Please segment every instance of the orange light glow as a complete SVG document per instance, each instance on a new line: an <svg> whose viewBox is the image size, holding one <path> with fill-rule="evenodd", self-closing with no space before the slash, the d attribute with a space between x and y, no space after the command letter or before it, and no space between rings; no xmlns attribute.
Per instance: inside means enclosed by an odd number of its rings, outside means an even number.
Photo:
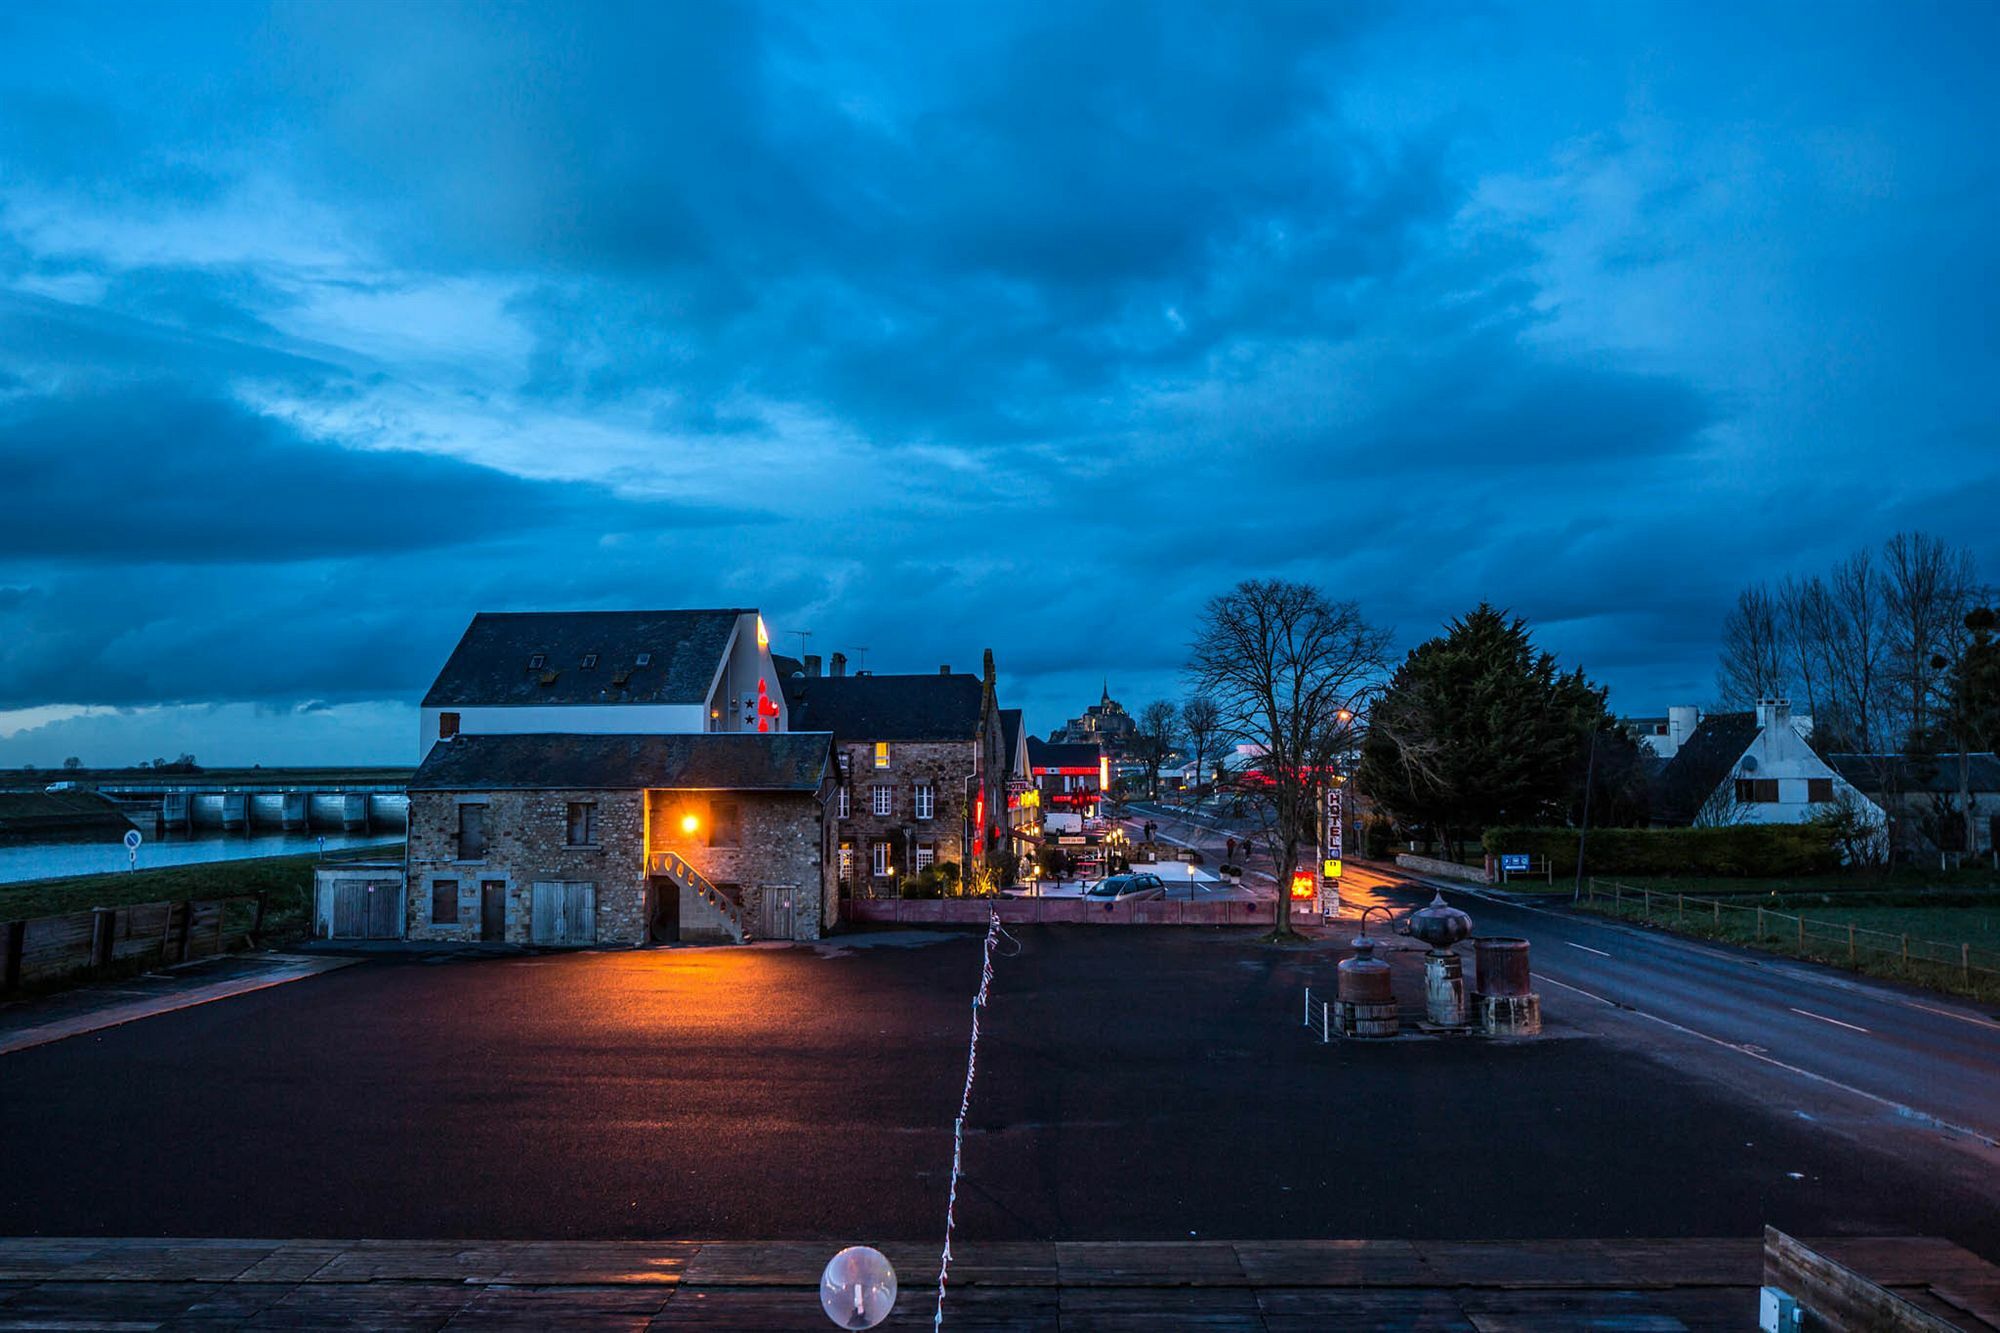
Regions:
<svg viewBox="0 0 2000 1333"><path fill-rule="evenodd" d="M688 813L682 817L680 824L683 834L693 835L699 828L699 819L694 813Z"/></svg>

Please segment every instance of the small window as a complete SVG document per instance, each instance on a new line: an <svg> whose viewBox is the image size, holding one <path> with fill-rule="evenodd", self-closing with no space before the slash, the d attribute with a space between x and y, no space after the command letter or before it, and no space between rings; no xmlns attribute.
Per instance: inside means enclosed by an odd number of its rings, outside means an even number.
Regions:
<svg viewBox="0 0 2000 1333"><path fill-rule="evenodd" d="M837 818L843 820L850 818L850 792L847 787L843 786L838 789L837 802Z"/></svg>
<svg viewBox="0 0 2000 1333"><path fill-rule="evenodd" d="M544 654L537 653L530 656L527 667L531 670L540 670L544 668L546 664L546 658Z"/></svg>
<svg viewBox="0 0 2000 1333"><path fill-rule="evenodd" d="M844 751L837 755L837 763L839 772L843 780L850 775L850 756Z"/></svg>
<svg viewBox="0 0 2000 1333"><path fill-rule="evenodd" d="M581 669L593 669L597 663L597 654L593 653L589 653L584 655L581 661Z"/></svg>
<svg viewBox="0 0 2000 1333"><path fill-rule="evenodd" d="M854 851L853 844L848 841L842 841L838 848L838 876L843 880L849 880L853 877L854 859Z"/></svg>
<svg viewBox="0 0 2000 1333"><path fill-rule="evenodd" d="M935 814L935 788L929 783L920 783L914 787L914 814L918 820L932 820Z"/></svg>
<svg viewBox="0 0 2000 1333"><path fill-rule="evenodd" d="M934 845L930 843L919 843L915 850L915 870L920 874L931 866L935 859Z"/></svg>
<svg viewBox="0 0 2000 1333"><path fill-rule="evenodd" d="M484 859L486 848L484 821L486 806L482 804L462 804L457 807L458 822L457 837L457 859L467 861Z"/></svg>
<svg viewBox="0 0 2000 1333"><path fill-rule="evenodd" d="M871 867L873 875L877 877L887 877L891 872L891 844L886 841L876 841L871 846Z"/></svg>
<svg viewBox="0 0 2000 1333"><path fill-rule="evenodd" d="M1780 799L1778 781L1774 779L1746 779L1738 778L1735 784L1737 802L1746 804L1778 803Z"/></svg>
<svg viewBox="0 0 2000 1333"><path fill-rule="evenodd" d="M709 845L713 847L728 848L739 846L740 837L740 815L738 802L734 800L717 800L711 804Z"/></svg>
<svg viewBox="0 0 2000 1333"><path fill-rule="evenodd" d="M875 742L873 753L873 765L878 770L887 769L890 765L890 750L888 742Z"/></svg>
<svg viewBox="0 0 2000 1333"><path fill-rule="evenodd" d="M431 922L436 925L457 924L459 920L458 882L454 879L439 879L432 882Z"/></svg>
<svg viewBox="0 0 2000 1333"><path fill-rule="evenodd" d="M1818 804L1831 803L1834 799L1833 782L1832 778L1809 778L1807 781L1809 802Z"/></svg>
<svg viewBox="0 0 2000 1333"><path fill-rule="evenodd" d="M893 813L893 789L886 784L871 787L871 812L878 817L887 817Z"/></svg>
<svg viewBox="0 0 2000 1333"><path fill-rule="evenodd" d="M597 846L599 841L598 810L596 802L573 802L568 804L567 829L567 844L574 847Z"/></svg>
<svg viewBox="0 0 2000 1333"><path fill-rule="evenodd" d="M651 657L650 653L642 653L636 654L635 665L642 667L650 664Z"/></svg>
<svg viewBox="0 0 2000 1333"><path fill-rule="evenodd" d="M460 733L461 714L455 712L440 712L438 719L438 739L451 739Z"/></svg>

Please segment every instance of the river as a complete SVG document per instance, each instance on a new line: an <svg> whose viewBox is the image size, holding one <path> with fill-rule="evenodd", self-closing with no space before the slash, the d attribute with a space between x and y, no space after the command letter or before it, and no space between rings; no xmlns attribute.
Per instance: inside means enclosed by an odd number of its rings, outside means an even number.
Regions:
<svg viewBox="0 0 2000 1333"><path fill-rule="evenodd" d="M380 844L390 840L382 834L306 834L273 832L253 835L200 834L192 836L168 834L146 839L139 848L137 862L140 869L177 865L313 853L323 843L326 851ZM0 884L66 876L126 870L131 861L121 842L0 846Z"/></svg>

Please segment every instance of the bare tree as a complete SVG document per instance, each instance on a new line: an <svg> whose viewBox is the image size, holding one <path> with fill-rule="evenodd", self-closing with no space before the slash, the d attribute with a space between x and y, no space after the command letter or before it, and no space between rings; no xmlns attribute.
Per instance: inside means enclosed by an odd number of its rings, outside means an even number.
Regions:
<svg viewBox="0 0 2000 1333"><path fill-rule="evenodd" d="M1176 742L1179 725L1179 710L1171 701L1159 700L1147 704L1141 710L1137 719L1137 730L1148 765L1148 793L1153 800L1158 798L1159 769Z"/></svg>
<svg viewBox="0 0 2000 1333"><path fill-rule="evenodd" d="M1823 723L1829 685L1827 657L1835 615L1832 598L1823 579L1816 575L1806 578L1785 577L1777 593L1781 647L1785 650L1794 680L1803 696L1804 711L1814 718L1816 730Z"/></svg>
<svg viewBox="0 0 2000 1333"><path fill-rule="evenodd" d="M1261 747L1256 763L1270 793L1267 837L1278 875L1275 937L1291 937L1289 886L1302 847L1313 839L1319 812L1319 794L1339 755L1356 744L1362 696L1384 673L1389 635L1367 623L1354 601L1334 602L1313 585L1277 580L1249 580L1210 600L1200 616L1187 671L1195 690L1215 700L1224 729Z"/></svg>
<svg viewBox="0 0 2000 1333"><path fill-rule="evenodd" d="M1881 690L1884 642L1881 583L1867 549L1857 552L1834 569L1829 588L1832 616L1821 650L1826 660L1830 705L1838 721L1861 752L1873 752L1878 744L1877 704Z"/></svg>
<svg viewBox="0 0 2000 1333"><path fill-rule="evenodd" d="M1206 695L1196 694L1182 702L1180 711L1182 727L1193 750L1196 790L1207 780L1209 758L1220 750L1226 739L1222 729L1221 710L1214 700Z"/></svg>
<svg viewBox="0 0 2000 1333"><path fill-rule="evenodd" d="M1762 582L1744 588L1724 622L1722 650L1718 673L1718 686L1724 706L1753 706L1761 699L1781 696L1787 687L1778 600Z"/></svg>
<svg viewBox="0 0 2000 1333"><path fill-rule="evenodd" d="M1935 732L1950 673L1966 638L1965 619L1976 596L1977 578L1970 554L1925 533L1898 533L1884 545L1883 599L1888 633L1888 651L1895 679L1896 705L1908 749L1913 753L1938 749Z"/></svg>

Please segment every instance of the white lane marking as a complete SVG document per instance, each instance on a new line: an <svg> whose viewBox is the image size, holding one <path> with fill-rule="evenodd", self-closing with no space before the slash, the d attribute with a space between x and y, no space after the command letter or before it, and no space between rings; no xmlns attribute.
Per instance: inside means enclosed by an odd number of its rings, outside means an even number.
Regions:
<svg viewBox="0 0 2000 1333"><path fill-rule="evenodd" d="M1788 1007L1791 1012L1823 1022L1865 1034L1869 1033L1869 1029L1818 1014L1795 1007Z"/></svg>
<svg viewBox="0 0 2000 1333"><path fill-rule="evenodd" d="M2000 1023L1981 1017L1908 1000L1901 1000L1903 1006L1999 1031Z"/></svg>
<svg viewBox="0 0 2000 1333"><path fill-rule="evenodd" d="M1707 1034L1653 1014L1615 1002L1542 974L1532 974L1537 980L1577 992L1611 1007L1619 1008L1683 1034L1714 1044L1783 1070L1852 1094L1924 1124L1971 1138L1990 1148L2000 1149L2000 1140L1978 1130L1956 1123L1814 1072L1771 1057L1760 1048L1734 1042Z"/></svg>
<svg viewBox="0 0 2000 1333"><path fill-rule="evenodd" d="M1611 955L1606 951L1597 949L1571 941L1564 941L1569 946L1602 957L1610 957Z"/></svg>

